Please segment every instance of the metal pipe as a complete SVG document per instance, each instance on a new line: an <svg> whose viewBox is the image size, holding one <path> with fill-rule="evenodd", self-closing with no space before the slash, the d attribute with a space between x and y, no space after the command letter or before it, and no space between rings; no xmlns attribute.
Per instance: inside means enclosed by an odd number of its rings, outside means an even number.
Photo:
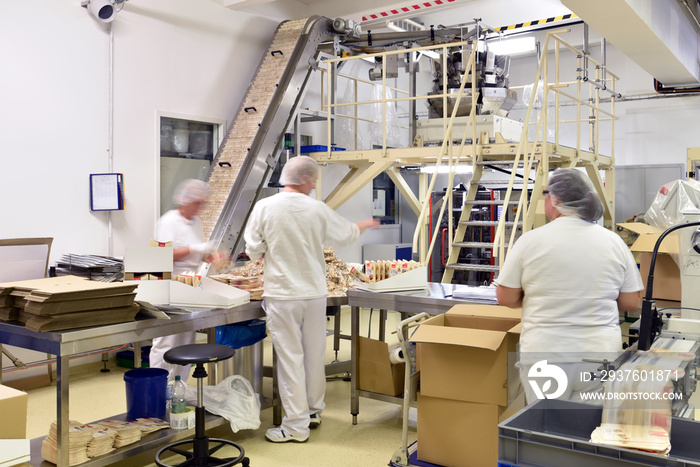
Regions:
<svg viewBox="0 0 700 467"><path fill-rule="evenodd" d="M55 357L49 359L34 361L29 364L23 364L23 366L10 366L1 369L3 373L17 370L23 368L30 368L53 364L57 362L57 359ZM70 359L80 358L90 356L98 355L120 349L126 346L123 345L117 346L79 353L70 356Z"/></svg>
<svg viewBox="0 0 700 467"><path fill-rule="evenodd" d="M588 24L584 23L583 28L583 71L583 80L584 82L588 81L588 64L589 46L588 42L589 40L589 34Z"/></svg>
<svg viewBox="0 0 700 467"><path fill-rule="evenodd" d="M113 172L113 135L114 93L114 35L112 23L108 23L109 35L109 65L108 114L108 173ZM108 211L108 256L113 257L113 234L112 211Z"/></svg>

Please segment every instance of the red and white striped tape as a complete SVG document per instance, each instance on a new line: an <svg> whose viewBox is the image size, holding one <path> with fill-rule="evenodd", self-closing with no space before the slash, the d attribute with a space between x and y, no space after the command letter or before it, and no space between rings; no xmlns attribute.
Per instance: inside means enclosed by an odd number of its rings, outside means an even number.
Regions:
<svg viewBox="0 0 700 467"><path fill-rule="evenodd" d="M362 17L362 22L386 18L396 15L419 11L432 7L440 6L452 3L458 0L433 0L435 1L423 2L400 8L374 14L367 15Z"/></svg>

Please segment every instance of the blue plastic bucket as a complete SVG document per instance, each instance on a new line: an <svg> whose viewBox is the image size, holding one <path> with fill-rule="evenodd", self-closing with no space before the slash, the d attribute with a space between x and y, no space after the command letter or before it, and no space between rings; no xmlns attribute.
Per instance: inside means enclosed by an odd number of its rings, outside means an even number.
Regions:
<svg viewBox="0 0 700 467"><path fill-rule="evenodd" d="M165 417L166 403L166 391L168 374L168 370L157 368L139 368L127 371L124 375L124 379L126 386L127 420L131 421L141 418L153 417L162 419Z"/></svg>

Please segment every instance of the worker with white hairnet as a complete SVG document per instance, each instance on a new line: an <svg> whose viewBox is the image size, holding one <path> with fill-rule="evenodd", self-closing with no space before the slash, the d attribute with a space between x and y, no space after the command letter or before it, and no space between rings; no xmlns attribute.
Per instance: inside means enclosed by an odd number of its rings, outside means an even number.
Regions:
<svg viewBox="0 0 700 467"><path fill-rule="evenodd" d="M187 179L178 185L173 196L173 200L177 208L170 210L162 216L157 225L155 239L162 243L173 242L173 275L181 274L185 272L197 270L201 263L216 249L212 243L204 241L203 225L198 215L206 203L209 192L207 184L201 180ZM149 356L149 363L151 368L162 368L169 371L169 378L179 375L182 381L187 381L191 367L180 365L171 365L163 360L164 355L170 348L195 343L195 332L192 331L153 339L152 345Z"/></svg>
<svg viewBox="0 0 700 467"><path fill-rule="evenodd" d="M636 263L628 247L618 235L595 222L603 215L604 207L587 176L575 168L556 169L550 174L544 202L545 213L552 222L523 234L512 247L496 280L498 304L516 308L522 307L522 333L520 339L520 373L528 403L543 397L533 377L542 366L556 362L569 376L567 386L558 398L576 399L576 395L589 389L590 385L577 383L575 373L583 368L580 364L582 358L605 355L613 359L622 349L621 332L619 324L619 311L631 311L637 309L643 285ZM531 366L540 362L531 372ZM593 363L593 370L600 365Z"/></svg>
<svg viewBox="0 0 700 467"><path fill-rule="evenodd" d="M309 196L318 178L318 165L311 157L298 156L290 159L281 172L280 183L285 186L282 192L257 202L252 211L245 230L246 252L252 260L264 258L264 307L267 318L267 326L276 353L280 397L285 413L281 427L267 429L266 438L272 442L306 442L310 435L310 428L320 426L325 394L326 303L327 291L324 252L324 244L347 245L355 242L364 230L378 226L378 221L371 219L355 223L345 219L324 203Z"/></svg>

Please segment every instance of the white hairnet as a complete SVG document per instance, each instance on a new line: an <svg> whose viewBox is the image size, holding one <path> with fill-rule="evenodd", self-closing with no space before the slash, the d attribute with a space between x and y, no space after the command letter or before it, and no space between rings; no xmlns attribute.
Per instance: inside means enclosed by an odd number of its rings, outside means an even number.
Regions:
<svg viewBox="0 0 700 467"><path fill-rule="evenodd" d="M295 156L297 157L290 158L283 168L280 177L279 183L284 186L289 185L302 185L317 176L318 172L318 165L316 161L310 157L306 156Z"/></svg>
<svg viewBox="0 0 700 467"><path fill-rule="evenodd" d="M580 171L574 168L559 168L549 175L548 189L551 197L553 197L552 204L562 215L573 215L587 221L597 221L602 215L604 211L604 207L594 188L592 183L589 178Z"/></svg>
<svg viewBox="0 0 700 467"><path fill-rule="evenodd" d="M178 207L194 203L200 201L204 201L208 198L209 192L207 184L203 181L195 179L186 179L179 184L176 189L173 196L173 201Z"/></svg>

